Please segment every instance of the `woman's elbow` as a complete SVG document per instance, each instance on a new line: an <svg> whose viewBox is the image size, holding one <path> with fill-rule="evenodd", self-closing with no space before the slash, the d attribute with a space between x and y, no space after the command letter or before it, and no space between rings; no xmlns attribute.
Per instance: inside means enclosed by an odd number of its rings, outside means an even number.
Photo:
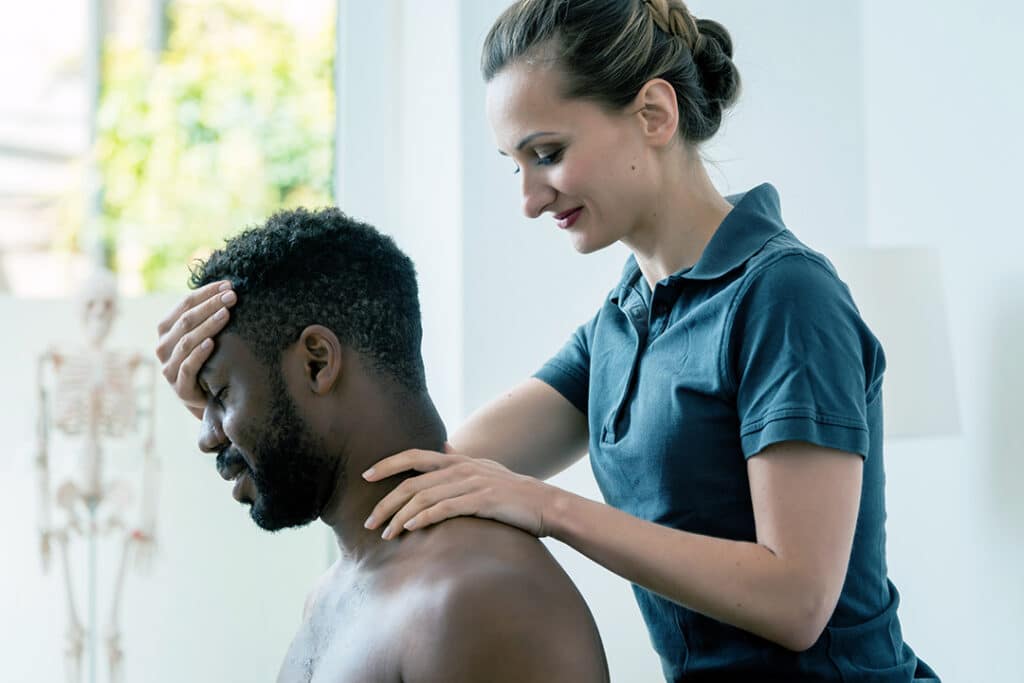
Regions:
<svg viewBox="0 0 1024 683"><path fill-rule="evenodd" d="M778 644L787 649L796 652L802 652L808 650L817 643L834 611L839 597L816 591L806 591L795 610L791 613L783 632L776 640Z"/></svg>
<svg viewBox="0 0 1024 683"><path fill-rule="evenodd" d="M791 632L776 640L777 644L793 652L800 653L810 649L819 639L824 629L823 625L822 627L817 629L811 628L803 628L795 629Z"/></svg>

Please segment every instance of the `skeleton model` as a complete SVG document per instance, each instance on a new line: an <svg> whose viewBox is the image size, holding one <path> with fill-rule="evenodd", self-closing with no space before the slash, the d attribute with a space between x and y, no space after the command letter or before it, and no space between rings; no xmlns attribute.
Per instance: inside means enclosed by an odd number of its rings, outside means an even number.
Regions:
<svg viewBox="0 0 1024 683"><path fill-rule="evenodd" d="M96 681L96 629L97 545L101 539L112 538L121 555L114 580L105 638L111 683L120 683L122 656L118 616L126 566L132 559L137 566L147 566L154 547L158 463L153 450L153 396L155 372L152 362L133 353L105 349L105 343L116 314L116 284L111 272L99 269L87 279L80 298L80 311L85 334L86 347L73 352L49 350L40 357L38 365L39 408L36 464L39 476L41 553L45 572L49 567L52 550L57 552L66 588L68 615L65 649L66 681L80 683L84 645L88 643L90 682ZM127 517L132 508L133 487L125 481L111 480L104 468L103 443L142 437L142 492L137 525L128 524ZM88 544L87 626L82 624L76 604L69 548L79 536ZM75 456L67 461L73 463L51 488L50 436L54 431L75 445Z"/></svg>

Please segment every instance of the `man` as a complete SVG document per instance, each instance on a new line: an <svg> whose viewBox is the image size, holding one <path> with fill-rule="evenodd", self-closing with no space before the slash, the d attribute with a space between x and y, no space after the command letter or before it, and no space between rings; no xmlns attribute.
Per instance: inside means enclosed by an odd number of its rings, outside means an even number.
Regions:
<svg viewBox="0 0 1024 683"><path fill-rule="evenodd" d="M200 449L217 456L216 465L224 479L234 480L233 497L251 506L250 517L267 531L304 525L318 518L334 529L341 556L308 597L301 627L286 656L278 680L284 682L591 682L608 680L606 661L592 616L571 581L536 538L496 522L462 517L389 542L363 526L375 504L402 480L398 477L371 484L360 475L383 457L411 448L439 450L445 445L445 429L426 390L420 347L421 330L415 273L411 262L389 238L333 209L276 213L265 225L234 237L193 272L193 288L228 279L239 299L197 377L204 396ZM161 357L188 344L167 342L170 324L164 323Z"/></svg>

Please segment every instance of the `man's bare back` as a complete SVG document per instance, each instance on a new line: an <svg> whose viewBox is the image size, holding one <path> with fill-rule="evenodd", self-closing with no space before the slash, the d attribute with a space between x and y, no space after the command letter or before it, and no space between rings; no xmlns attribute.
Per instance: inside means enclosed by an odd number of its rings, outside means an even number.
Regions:
<svg viewBox="0 0 1024 683"><path fill-rule="evenodd" d="M392 542L383 551L387 554L360 567L342 557L324 576L308 598L303 623L287 653L277 681L283 683L455 683L475 681L527 683L537 681L596 683L608 680L606 659L593 618L571 580L536 538L499 523L469 518L457 518Z"/></svg>

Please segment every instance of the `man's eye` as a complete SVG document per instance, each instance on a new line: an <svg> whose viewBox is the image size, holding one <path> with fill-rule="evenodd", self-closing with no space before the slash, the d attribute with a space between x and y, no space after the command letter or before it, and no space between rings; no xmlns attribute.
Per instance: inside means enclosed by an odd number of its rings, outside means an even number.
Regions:
<svg viewBox="0 0 1024 683"><path fill-rule="evenodd" d="M226 397L228 392L228 387L226 386L217 391L213 398L217 403L222 404Z"/></svg>

